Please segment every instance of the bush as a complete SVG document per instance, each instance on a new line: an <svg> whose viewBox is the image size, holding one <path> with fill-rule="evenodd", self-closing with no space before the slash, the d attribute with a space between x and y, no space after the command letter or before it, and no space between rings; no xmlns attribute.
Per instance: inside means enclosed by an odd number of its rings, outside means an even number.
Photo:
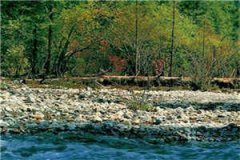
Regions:
<svg viewBox="0 0 240 160"><path fill-rule="evenodd" d="M134 91L131 91L132 95L132 99L131 100L127 102L128 107L133 110L135 111L138 110L148 111L153 110L153 106L149 103L147 101L147 97L145 93L146 90L144 90L142 94L138 96L137 96L132 92Z"/></svg>
<svg viewBox="0 0 240 160"><path fill-rule="evenodd" d="M3 57L2 68L2 72L1 74L5 76L10 76L21 75L27 72L29 65L29 63L25 55L24 54L24 47L21 45L17 46L13 45L15 46L11 46L7 51L5 56L3 55L4 59Z"/></svg>
<svg viewBox="0 0 240 160"><path fill-rule="evenodd" d="M118 56L114 55L109 55L108 58L110 62L111 62L114 68L114 72L115 71L118 73L120 73L125 69L126 65L126 60Z"/></svg>
<svg viewBox="0 0 240 160"><path fill-rule="evenodd" d="M142 103L138 101L132 101L128 103L129 108L135 111L137 110L148 111L152 110L153 108L153 106L147 103Z"/></svg>
<svg viewBox="0 0 240 160"><path fill-rule="evenodd" d="M8 84L2 81L0 83L0 89L3 90L9 89L7 88L9 87Z"/></svg>
<svg viewBox="0 0 240 160"><path fill-rule="evenodd" d="M66 73L72 76L83 76L85 73L86 63L84 59L82 58L74 58L76 57L72 58L70 62L69 61L67 68L68 66L69 72Z"/></svg>

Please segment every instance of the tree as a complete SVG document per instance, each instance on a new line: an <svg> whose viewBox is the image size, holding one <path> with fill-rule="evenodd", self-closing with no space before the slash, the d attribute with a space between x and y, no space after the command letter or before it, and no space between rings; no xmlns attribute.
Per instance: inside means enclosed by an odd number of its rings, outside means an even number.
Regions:
<svg viewBox="0 0 240 160"><path fill-rule="evenodd" d="M175 21L175 17L176 3L174 0L173 2L172 6L173 4L172 13L172 27L171 42L171 47L170 62L169 77L173 76L172 75L173 58L174 52L174 35Z"/></svg>
<svg viewBox="0 0 240 160"><path fill-rule="evenodd" d="M136 45L135 43L136 47L135 46L136 50L136 53L135 58L136 56L135 63L135 73L136 77L139 73L141 68L140 69L141 64L140 66L140 60L141 56L139 52L138 39L138 31L139 33L138 28L138 13L139 15L138 10L138 0L136 0L136 4L135 8L136 6L136 11L135 16L136 14L135 23L135 35L136 33L135 37Z"/></svg>
<svg viewBox="0 0 240 160"><path fill-rule="evenodd" d="M133 1L52 1L18 2L3 1L1 13L2 22L1 29L1 64L2 70L1 74L5 76L22 76L31 75L33 78L42 75L47 75L54 74L57 76L62 76L66 74L71 76L89 74L96 74L102 69L107 70L114 65L115 67L112 72L119 70L117 74L128 75L154 75L156 70L161 71L164 63L164 69L167 75L172 76L178 76L205 77L237 76L239 62L239 25L238 21L239 17L239 9L237 1L226 2L189 1L170 2L166 1L142 1L137 0ZM16 64L16 58L19 58L22 64ZM115 57L113 63L109 56ZM124 66L117 63L118 59ZM115 69L119 65L121 69Z"/></svg>
<svg viewBox="0 0 240 160"><path fill-rule="evenodd" d="M44 45L44 40L40 38L42 38L42 29L40 26L43 22L45 17L41 15L40 9L42 11L43 3L41 2L5 2L1 5L3 5L5 9L3 12L4 22L2 27L4 36L3 35L4 40L3 45L4 45L3 54L7 53L7 51L12 46L18 46L22 48L24 55L28 60L30 68L30 72L33 76L38 73L41 65L39 64L41 63L39 59L41 52L40 46ZM8 42L9 38L7 37L13 37L12 42ZM26 72L22 74L28 74L29 71L24 70ZM7 10L10 6L11 10ZM6 55L10 55L9 51Z"/></svg>
<svg viewBox="0 0 240 160"><path fill-rule="evenodd" d="M53 5L54 5L52 1L49 1L49 3L48 7L45 8L49 11L48 12L47 11L49 20L48 31L48 50L45 64L44 65L45 71L46 69L46 72L47 76L50 72L50 64L52 51L52 47L53 31L52 27L53 19Z"/></svg>

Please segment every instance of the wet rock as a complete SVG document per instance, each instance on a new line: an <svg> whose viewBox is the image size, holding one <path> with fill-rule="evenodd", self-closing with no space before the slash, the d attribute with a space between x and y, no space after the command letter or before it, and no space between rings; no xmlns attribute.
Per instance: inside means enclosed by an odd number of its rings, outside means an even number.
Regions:
<svg viewBox="0 0 240 160"><path fill-rule="evenodd" d="M48 128L49 126L49 122L44 120L43 122L42 120L39 124L39 128Z"/></svg>
<svg viewBox="0 0 240 160"><path fill-rule="evenodd" d="M157 125L158 125L162 123L162 118L157 118L156 120L155 118L154 124Z"/></svg>
<svg viewBox="0 0 240 160"><path fill-rule="evenodd" d="M62 123L58 122L52 122L49 126L49 128L53 129L57 131L59 130L60 131L65 129L64 125Z"/></svg>
<svg viewBox="0 0 240 160"><path fill-rule="evenodd" d="M38 124L34 123L28 123L25 125L27 128L28 129L32 129L37 128Z"/></svg>
<svg viewBox="0 0 240 160"><path fill-rule="evenodd" d="M69 130L75 130L77 126L75 123L70 123L67 125Z"/></svg>
<svg viewBox="0 0 240 160"><path fill-rule="evenodd" d="M128 130L129 128L129 127L123 124L118 124L117 127L120 132L124 132Z"/></svg>

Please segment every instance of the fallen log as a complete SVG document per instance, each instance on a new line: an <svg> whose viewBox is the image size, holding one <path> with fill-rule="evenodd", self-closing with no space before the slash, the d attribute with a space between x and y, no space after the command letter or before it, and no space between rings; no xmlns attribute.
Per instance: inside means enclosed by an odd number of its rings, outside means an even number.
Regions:
<svg viewBox="0 0 240 160"><path fill-rule="evenodd" d="M112 85L120 85L137 86L141 87L152 86L165 86L169 87L174 86L180 86L190 88L195 88L196 85L194 81L189 77L164 77L148 76L150 77L142 76L117 76L103 75L105 76L95 77L74 77L62 78L46 79L44 80L45 84L55 84L55 82L61 83L70 82L81 85L85 85L100 84L105 86ZM210 82L213 86L215 85L219 87L219 88L223 88L240 89L240 78L215 78ZM26 83L27 83L32 80L26 78ZM35 79L35 81L39 82L42 80L40 79Z"/></svg>
<svg viewBox="0 0 240 160"><path fill-rule="evenodd" d="M211 83L220 87L221 88L228 88L235 89L233 88L238 89L240 88L240 78L214 78Z"/></svg>

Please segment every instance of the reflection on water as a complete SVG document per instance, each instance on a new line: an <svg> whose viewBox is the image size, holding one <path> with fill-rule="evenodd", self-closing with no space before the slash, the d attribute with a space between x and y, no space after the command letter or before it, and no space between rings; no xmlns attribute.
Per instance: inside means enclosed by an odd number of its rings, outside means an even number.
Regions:
<svg viewBox="0 0 240 160"><path fill-rule="evenodd" d="M104 136L80 135L72 134L63 134L59 135L47 134L40 134L42 135L26 136L2 136L1 145L1 159L6 160L28 159L35 160L58 160L81 159L87 160L98 159L126 159L124 160L132 159L136 160L147 159L169 159L173 160L184 159L184 160L189 159L193 160L200 159L219 159L219 160L223 159L240 160L240 148L239 141L222 143L193 142L181 144L177 143L167 144L163 143L155 144L150 144L144 141L135 139L118 138L114 137Z"/></svg>

